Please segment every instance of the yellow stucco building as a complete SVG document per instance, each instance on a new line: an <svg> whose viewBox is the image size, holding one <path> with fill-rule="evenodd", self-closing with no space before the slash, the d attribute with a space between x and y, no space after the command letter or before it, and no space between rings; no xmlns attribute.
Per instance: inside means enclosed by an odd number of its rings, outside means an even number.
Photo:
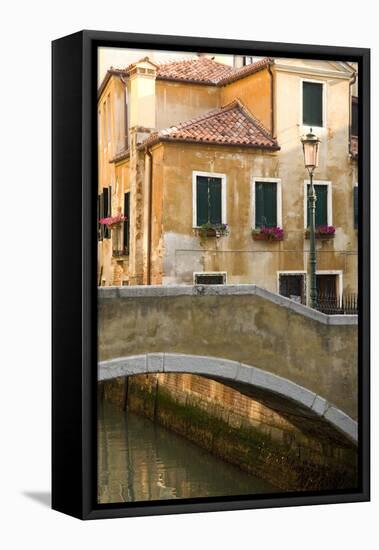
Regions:
<svg viewBox="0 0 379 550"><path fill-rule="evenodd" d="M98 205L99 218L124 215L128 218L111 228L99 223L98 260L98 285L226 283L231 284L252 283L306 303L309 295L307 280L309 253L307 198L308 184L300 139L311 127L321 141L319 166L315 173L317 201L316 222L320 234L317 240L318 292L337 295L357 292L357 79L356 68L348 63L311 60L263 58L241 67L224 64L209 57L201 57L157 65L147 57L123 69L109 69L99 89L98 98L98 158L99 162Z"/></svg>

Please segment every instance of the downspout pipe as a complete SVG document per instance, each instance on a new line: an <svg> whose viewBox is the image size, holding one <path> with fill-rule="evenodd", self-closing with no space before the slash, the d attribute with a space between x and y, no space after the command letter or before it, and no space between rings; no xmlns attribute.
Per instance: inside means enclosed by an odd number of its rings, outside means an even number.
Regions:
<svg viewBox="0 0 379 550"><path fill-rule="evenodd" d="M152 201L153 179L153 156L149 148L146 146L145 153L149 159L149 164L148 187L149 190L148 195L148 210L147 233L147 281L146 285L151 285L151 259L152 237Z"/></svg>
<svg viewBox="0 0 379 550"><path fill-rule="evenodd" d="M351 148L352 128L352 96L353 98L352 91L352 87L355 83L357 78L357 73L354 69L354 73L352 77L349 81L349 99L350 103L349 108L349 149L348 154L351 155Z"/></svg>

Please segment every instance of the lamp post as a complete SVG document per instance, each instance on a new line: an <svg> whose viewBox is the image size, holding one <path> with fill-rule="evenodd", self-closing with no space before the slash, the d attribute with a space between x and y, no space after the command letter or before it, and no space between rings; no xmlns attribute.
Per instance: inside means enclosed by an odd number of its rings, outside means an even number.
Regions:
<svg viewBox="0 0 379 550"><path fill-rule="evenodd" d="M303 146L304 162L305 167L308 171L310 180L310 185L308 198L309 204L309 210L310 250L310 304L312 308L316 308L317 304L316 262L317 263L316 254L315 225L316 197L313 181L313 174L318 165L319 149L320 140L313 133L310 127L310 132L304 136L301 140Z"/></svg>

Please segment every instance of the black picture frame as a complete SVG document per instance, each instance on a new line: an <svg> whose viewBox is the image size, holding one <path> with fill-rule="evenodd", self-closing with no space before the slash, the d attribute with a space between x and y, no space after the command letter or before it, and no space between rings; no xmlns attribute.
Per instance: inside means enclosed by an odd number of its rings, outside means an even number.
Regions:
<svg viewBox="0 0 379 550"><path fill-rule="evenodd" d="M277 507L366 501L370 499L370 190L370 49L190 37L165 36L84 30L52 42L52 116L53 243L52 254L53 302L52 363L52 509L83 519L89 519ZM103 46L242 54L254 51L259 55L357 61L359 65L359 153L359 326L359 487L356 491L315 494L303 493L234 498L224 497L138 503L96 505L96 404L97 364L96 237L96 195L94 191L97 174L97 125L96 120L97 78L96 52L99 46Z"/></svg>

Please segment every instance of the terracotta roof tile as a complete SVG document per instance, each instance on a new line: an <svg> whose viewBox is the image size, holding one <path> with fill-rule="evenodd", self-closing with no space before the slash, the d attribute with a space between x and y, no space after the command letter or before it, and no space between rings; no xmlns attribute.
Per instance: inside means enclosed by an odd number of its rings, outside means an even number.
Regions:
<svg viewBox="0 0 379 550"><path fill-rule="evenodd" d="M217 62L212 59L204 57L200 57L197 59L186 60L166 63L160 65L157 70L157 78L161 79L187 81L197 81L211 84L215 84L224 77L228 76L234 71L233 67L223 64Z"/></svg>
<svg viewBox="0 0 379 550"><path fill-rule="evenodd" d="M153 134L139 146L142 147L151 145L160 141L178 141L203 143L239 146L261 148L275 150L279 149L278 143L270 134L260 121L253 116L238 99L224 107L214 110L196 118Z"/></svg>
<svg viewBox="0 0 379 550"><path fill-rule="evenodd" d="M168 63L159 65L157 69L157 79L164 80L171 80L193 82L197 82L215 85L223 85L234 81L260 70L273 63L272 58L265 58L255 63L240 68L236 68L223 64L219 63L212 59L205 57L199 57L198 59L194 59Z"/></svg>
<svg viewBox="0 0 379 550"><path fill-rule="evenodd" d="M272 58L267 57L253 63L240 68L235 68L215 61L215 60L205 57L198 57L200 58L165 63L158 65L145 58L139 61L149 61L156 69L156 79L163 80L196 83L218 86L222 86L238 80L263 69L274 62ZM111 67L108 71L104 79L99 88L98 96L100 96L111 75L127 77L132 71L137 63L133 63L124 69Z"/></svg>

